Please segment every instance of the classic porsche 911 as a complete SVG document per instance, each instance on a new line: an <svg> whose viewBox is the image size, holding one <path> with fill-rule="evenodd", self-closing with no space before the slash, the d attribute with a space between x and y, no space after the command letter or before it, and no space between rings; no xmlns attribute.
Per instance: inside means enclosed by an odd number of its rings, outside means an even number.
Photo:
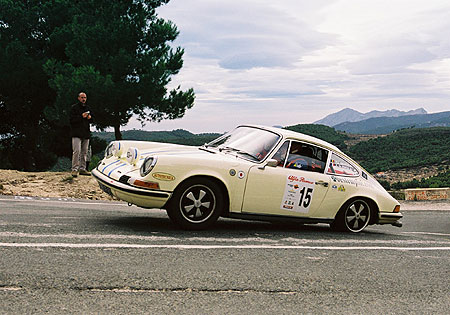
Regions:
<svg viewBox="0 0 450 315"><path fill-rule="evenodd" d="M374 224L389 224L400 227L402 216L399 203L365 170L335 146L316 138L284 129L250 125L242 125L211 142L200 147L140 141L113 141L107 147L104 158L92 172L103 190L119 199L141 207L166 209L169 218L181 228L196 230L208 228L221 216L230 218L274 221L287 220L305 223L329 223L332 229L357 233Z"/></svg>

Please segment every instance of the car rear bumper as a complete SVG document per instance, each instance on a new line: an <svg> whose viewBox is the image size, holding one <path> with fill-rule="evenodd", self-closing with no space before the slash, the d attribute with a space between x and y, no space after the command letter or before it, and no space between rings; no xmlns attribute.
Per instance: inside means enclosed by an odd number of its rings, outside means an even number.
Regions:
<svg viewBox="0 0 450 315"><path fill-rule="evenodd" d="M402 224L399 220L403 218L403 215L399 212L397 213L379 213L378 224L389 224L400 227L402 226Z"/></svg>

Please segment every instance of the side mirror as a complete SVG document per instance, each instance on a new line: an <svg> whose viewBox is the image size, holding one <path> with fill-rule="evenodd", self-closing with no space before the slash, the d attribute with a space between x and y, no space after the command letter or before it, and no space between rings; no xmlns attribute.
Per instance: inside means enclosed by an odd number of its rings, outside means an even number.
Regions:
<svg viewBox="0 0 450 315"><path fill-rule="evenodd" d="M272 167L276 167L278 165L279 161L275 159L268 159L266 163L258 167L259 169L264 170L266 166Z"/></svg>

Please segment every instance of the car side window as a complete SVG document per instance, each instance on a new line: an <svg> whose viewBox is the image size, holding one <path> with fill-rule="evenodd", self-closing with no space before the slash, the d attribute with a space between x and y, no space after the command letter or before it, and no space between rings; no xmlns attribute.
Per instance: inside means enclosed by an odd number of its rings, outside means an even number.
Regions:
<svg viewBox="0 0 450 315"><path fill-rule="evenodd" d="M358 169L341 157L333 152L331 156L330 162L327 171L327 173L336 175L351 176L358 176L359 174Z"/></svg>
<svg viewBox="0 0 450 315"><path fill-rule="evenodd" d="M278 162L277 166L284 166L289 146L289 141L285 141L284 143L276 153L274 154L273 159L277 160Z"/></svg>
<svg viewBox="0 0 450 315"><path fill-rule="evenodd" d="M328 151L313 145L294 141L292 141L287 160L286 164L286 168L299 169L307 171L315 172L324 173L328 156Z"/></svg>

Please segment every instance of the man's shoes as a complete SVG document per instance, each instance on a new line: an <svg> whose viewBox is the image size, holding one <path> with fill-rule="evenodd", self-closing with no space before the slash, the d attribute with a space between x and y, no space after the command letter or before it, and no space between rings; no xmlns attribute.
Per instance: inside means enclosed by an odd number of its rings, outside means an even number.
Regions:
<svg viewBox="0 0 450 315"><path fill-rule="evenodd" d="M79 174L82 175L89 176L92 174L88 171L84 170L80 170Z"/></svg>
<svg viewBox="0 0 450 315"><path fill-rule="evenodd" d="M74 176L74 178L78 176L78 171L72 171L71 174L73 178Z"/></svg>

